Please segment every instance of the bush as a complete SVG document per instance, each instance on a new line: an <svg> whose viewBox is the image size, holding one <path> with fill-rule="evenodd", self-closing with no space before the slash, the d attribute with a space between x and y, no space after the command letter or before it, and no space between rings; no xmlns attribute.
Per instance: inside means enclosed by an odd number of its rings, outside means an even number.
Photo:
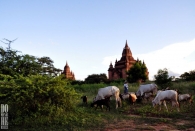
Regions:
<svg viewBox="0 0 195 131"><path fill-rule="evenodd" d="M0 88L0 103L4 103L9 105L9 119L17 124L21 123L25 121L26 120L22 118L29 117L33 117L37 118L39 116L45 116L51 118L56 117L54 116L59 116L63 113L66 113L70 111L74 110L76 104L79 96L66 80L62 80L61 77L52 78L52 77L38 75L26 77L19 76L17 79L14 79L8 80L9 76L5 76L1 75Z"/></svg>

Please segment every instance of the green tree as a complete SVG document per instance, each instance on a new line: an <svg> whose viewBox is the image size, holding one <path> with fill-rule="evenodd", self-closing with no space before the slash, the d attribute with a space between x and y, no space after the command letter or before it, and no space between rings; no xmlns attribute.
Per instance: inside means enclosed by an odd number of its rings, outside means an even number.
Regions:
<svg viewBox="0 0 195 131"><path fill-rule="evenodd" d="M55 68L53 64L54 63L53 60L52 60L48 57L40 57L42 58L38 58L38 62L42 68L41 73L41 74L46 75L53 76L57 76L62 70Z"/></svg>
<svg viewBox="0 0 195 131"><path fill-rule="evenodd" d="M127 81L129 82L133 82L144 81L148 79L147 72L147 68L144 62L142 62L138 60L137 60L130 69L130 70L127 71Z"/></svg>
<svg viewBox="0 0 195 131"><path fill-rule="evenodd" d="M0 50L0 73L2 74L9 75L13 76L19 74L16 71L16 67L18 63L19 58L20 59L18 55L17 54L18 51L10 50L6 50L1 47Z"/></svg>
<svg viewBox="0 0 195 131"><path fill-rule="evenodd" d="M180 77L182 80L189 81L190 79L190 74L188 72L186 72L182 74L181 73Z"/></svg>
<svg viewBox="0 0 195 131"><path fill-rule="evenodd" d="M195 70L193 70L189 72L186 72L180 75L180 78L183 80L187 81L191 81L195 80Z"/></svg>
<svg viewBox="0 0 195 131"><path fill-rule="evenodd" d="M107 82L107 77L105 73L101 73L103 74L96 74L88 75L87 79L86 77L85 79L85 83L90 83L90 84L103 82Z"/></svg>
<svg viewBox="0 0 195 131"><path fill-rule="evenodd" d="M157 75L154 75L156 85L157 84L160 88L161 86L161 89L165 88L169 86L171 86L171 81L175 78L173 76L169 77L168 72L168 71L165 67L163 70L161 69L158 70Z"/></svg>
<svg viewBox="0 0 195 131"><path fill-rule="evenodd" d="M53 62L49 57L44 57L38 58L34 56L26 54L24 55L18 54L19 51L10 50L6 50L2 48L0 48L0 73L6 75L14 76L23 75L23 76L34 75L39 74L51 76L58 76L56 75L60 74L61 70L54 67Z"/></svg>
<svg viewBox="0 0 195 131"><path fill-rule="evenodd" d="M19 60L17 60L16 68L15 69L17 70L14 70L18 73L23 75L24 76L33 75L40 74L41 72L41 66L38 62L37 64L37 58L34 56L33 56L26 54L27 55L22 55L18 56L19 58Z"/></svg>

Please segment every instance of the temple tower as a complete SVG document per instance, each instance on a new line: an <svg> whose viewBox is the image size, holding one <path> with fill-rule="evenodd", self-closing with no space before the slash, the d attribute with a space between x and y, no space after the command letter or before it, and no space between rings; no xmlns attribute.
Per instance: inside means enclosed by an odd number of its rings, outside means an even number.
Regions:
<svg viewBox="0 0 195 131"><path fill-rule="evenodd" d="M61 73L66 75L64 76L68 79L75 80L75 76L73 72L69 70L71 69L70 68L67 62L66 61L66 65L64 67L64 71Z"/></svg>
<svg viewBox="0 0 195 131"><path fill-rule="evenodd" d="M119 79L121 78L126 79L127 76L126 73L132 66L132 65L137 61L133 58L132 53L128 45L127 40L126 41L124 49L123 47L122 56L121 58L118 62L116 59L115 64L114 68L111 61L108 71L108 76L110 80L114 80Z"/></svg>

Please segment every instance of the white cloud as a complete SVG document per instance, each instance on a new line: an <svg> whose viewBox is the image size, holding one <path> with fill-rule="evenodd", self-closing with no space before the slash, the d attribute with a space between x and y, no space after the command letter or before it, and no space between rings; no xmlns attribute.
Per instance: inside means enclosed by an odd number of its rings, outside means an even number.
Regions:
<svg viewBox="0 0 195 131"><path fill-rule="evenodd" d="M98 69L98 67L96 66L92 66L93 69Z"/></svg>
<svg viewBox="0 0 195 131"><path fill-rule="evenodd" d="M195 54L195 38L193 41L187 42L175 43L167 46L161 49L151 52L144 54L133 54L133 57L137 59L138 57L140 60L144 60L145 63L148 68L149 74L149 79L152 80L153 80L154 75L158 73L156 72L160 69L162 69L167 68L171 77L173 75L178 76L184 72L188 72L195 69L195 61L190 61L186 59L189 57L193 57L191 56ZM111 64L110 63L111 61L114 66L116 58L118 60L122 57L118 55L119 56L111 56L105 57L102 63L102 64L107 66Z"/></svg>
<svg viewBox="0 0 195 131"><path fill-rule="evenodd" d="M134 56L138 57L140 60L144 60L149 71L149 77L152 81L154 75L158 73L156 72L160 69L162 69L167 68L170 73L170 75L172 74L176 74L178 75L183 73L195 69L194 64L195 66L195 61L189 61L184 58L190 57L190 56L194 51L195 53L195 38L193 41L187 42L177 43L169 45L159 50L145 54L139 54Z"/></svg>

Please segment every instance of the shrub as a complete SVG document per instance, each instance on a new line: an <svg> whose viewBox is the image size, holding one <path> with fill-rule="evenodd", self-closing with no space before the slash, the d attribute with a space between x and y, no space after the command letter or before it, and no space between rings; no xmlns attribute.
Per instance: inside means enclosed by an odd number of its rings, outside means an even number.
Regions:
<svg viewBox="0 0 195 131"><path fill-rule="evenodd" d="M51 77L38 75L26 77L19 76L17 79L12 79L8 81L9 76L4 76L4 80L1 74L0 89L0 103L4 103L9 105L9 116L11 121L15 121L17 123L21 123L25 121L26 120L22 118L28 117L32 117L45 116L53 118L53 117L61 115L62 111L64 113L74 110L75 104L76 103L79 96L66 80L60 78L62 77L57 77L53 78Z"/></svg>

